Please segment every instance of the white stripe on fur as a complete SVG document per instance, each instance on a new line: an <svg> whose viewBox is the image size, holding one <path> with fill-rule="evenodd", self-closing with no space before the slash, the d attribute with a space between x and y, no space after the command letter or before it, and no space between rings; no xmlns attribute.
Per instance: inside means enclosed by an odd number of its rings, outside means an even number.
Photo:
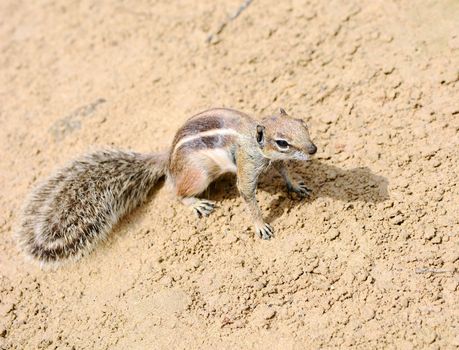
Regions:
<svg viewBox="0 0 459 350"><path fill-rule="evenodd" d="M235 136L241 136L238 132L233 129L211 129L213 130L209 130L205 131L192 135L184 137L178 142L177 143L174 148L172 154L174 154L177 149L182 145L184 144L203 137L210 136L230 135Z"/></svg>

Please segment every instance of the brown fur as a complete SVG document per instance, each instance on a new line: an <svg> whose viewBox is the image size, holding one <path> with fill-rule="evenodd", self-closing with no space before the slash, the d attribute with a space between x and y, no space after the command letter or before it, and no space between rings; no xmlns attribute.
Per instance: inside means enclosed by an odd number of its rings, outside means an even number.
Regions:
<svg viewBox="0 0 459 350"><path fill-rule="evenodd" d="M222 136L211 136L203 137L199 139L188 142L182 145L172 153L171 153L168 166L170 174L182 174L184 170L189 166L193 166L195 159L196 152L200 150L223 148L229 148L234 142L234 137L226 135Z"/></svg>
<svg viewBox="0 0 459 350"><path fill-rule="evenodd" d="M175 136L172 144L172 148L174 148L178 141L187 136L193 135L197 133L209 130L216 129L221 129L224 127L224 123L222 119L211 116L204 116L199 118L193 119L181 127L177 132Z"/></svg>
<svg viewBox="0 0 459 350"><path fill-rule="evenodd" d="M176 184L176 192L177 196L182 197L192 197L198 195L206 189L206 181L207 175L203 169L195 168L189 168L187 172L183 174L177 179Z"/></svg>

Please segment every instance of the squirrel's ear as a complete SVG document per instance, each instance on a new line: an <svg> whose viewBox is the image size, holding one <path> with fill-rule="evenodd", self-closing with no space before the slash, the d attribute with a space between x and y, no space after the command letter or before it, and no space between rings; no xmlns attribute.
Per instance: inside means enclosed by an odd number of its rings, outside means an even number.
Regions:
<svg viewBox="0 0 459 350"><path fill-rule="evenodd" d="M257 132L256 136L258 144L263 148L265 139L264 135L265 127L260 125L257 125Z"/></svg>
<svg viewBox="0 0 459 350"><path fill-rule="evenodd" d="M279 109L280 116L287 116L287 115L286 111L282 108Z"/></svg>

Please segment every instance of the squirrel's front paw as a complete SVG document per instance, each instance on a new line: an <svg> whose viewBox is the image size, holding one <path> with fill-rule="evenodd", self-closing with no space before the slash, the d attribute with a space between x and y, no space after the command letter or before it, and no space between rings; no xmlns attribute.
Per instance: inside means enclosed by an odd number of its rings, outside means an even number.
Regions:
<svg viewBox="0 0 459 350"><path fill-rule="evenodd" d="M260 238L267 240L273 237L273 229L270 225L266 223L261 223L263 224L256 225L256 231Z"/></svg>
<svg viewBox="0 0 459 350"><path fill-rule="evenodd" d="M196 201L197 202L193 205L193 209L196 215L200 218L204 216L208 216L214 210L215 206L215 202L209 200L201 199L200 199Z"/></svg>
<svg viewBox="0 0 459 350"><path fill-rule="evenodd" d="M310 196L312 192L313 191L306 187L303 181L298 181L300 182L296 182L287 184L288 193L289 192L294 192L298 194L299 196L304 197Z"/></svg>

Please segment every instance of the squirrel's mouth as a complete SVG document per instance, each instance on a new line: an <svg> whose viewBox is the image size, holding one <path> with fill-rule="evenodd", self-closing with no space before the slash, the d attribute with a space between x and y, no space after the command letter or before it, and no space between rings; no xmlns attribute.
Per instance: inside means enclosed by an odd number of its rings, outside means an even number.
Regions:
<svg viewBox="0 0 459 350"><path fill-rule="evenodd" d="M291 157L295 160L303 161L307 161L310 160L311 156L303 152L297 151L293 154L293 157Z"/></svg>

